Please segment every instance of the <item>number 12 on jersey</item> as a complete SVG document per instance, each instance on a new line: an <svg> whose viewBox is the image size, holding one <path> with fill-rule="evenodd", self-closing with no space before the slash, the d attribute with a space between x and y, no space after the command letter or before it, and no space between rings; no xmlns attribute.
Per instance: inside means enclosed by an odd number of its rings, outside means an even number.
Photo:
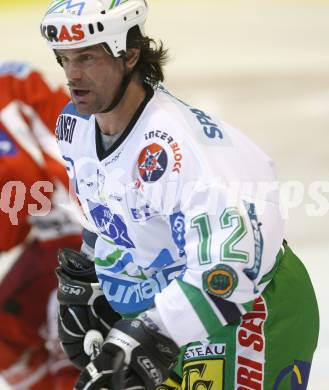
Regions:
<svg viewBox="0 0 329 390"><path fill-rule="evenodd" d="M222 230L234 227L232 232L220 246L220 260L225 261L235 261L247 263L249 260L249 254L248 252L236 249L236 245L240 242L247 233L247 229L243 217L239 212L238 208L234 207L231 207L224 210L219 219L219 225ZM202 265L208 264L212 262L210 253L211 245L211 238L212 234L209 216L206 212L198 215L191 220L191 227L197 229L199 237L198 250L198 254L199 264Z"/></svg>

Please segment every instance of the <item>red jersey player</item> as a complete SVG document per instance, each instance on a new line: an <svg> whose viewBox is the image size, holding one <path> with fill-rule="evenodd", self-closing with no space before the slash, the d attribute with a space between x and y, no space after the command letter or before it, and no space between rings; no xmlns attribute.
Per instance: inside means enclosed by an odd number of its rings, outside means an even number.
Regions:
<svg viewBox="0 0 329 390"><path fill-rule="evenodd" d="M39 73L22 63L0 63L0 224L1 228L0 241L0 268L2 272L2 280L0 284L0 368L1 374L14 389L38 389L61 390L71 389L78 373L61 354L56 334L57 326L51 313L56 312L56 300L50 299L52 292L57 286L54 270L57 264L57 252L59 248L68 247L78 250L81 244L80 224L72 219L73 213L65 211L61 204L67 204L68 186L68 179L58 151L53 132L58 114L69 100L63 89L52 89Z"/></svg>

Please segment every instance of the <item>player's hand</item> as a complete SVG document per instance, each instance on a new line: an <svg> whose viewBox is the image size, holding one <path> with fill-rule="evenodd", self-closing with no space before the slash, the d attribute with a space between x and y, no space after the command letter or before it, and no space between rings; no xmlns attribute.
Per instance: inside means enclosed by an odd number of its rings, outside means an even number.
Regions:
<svg viewBox="0 0 329 390"><path fill-rule="evenodd" d="M108 334L113 324L122 317L112 309L106 299L99 285L94 268L94 264L79 253L69 249L62 249L59 254L59 260L60 266L55 270L59 281L58 294L59 307L58 326L59 337L62 347L73 364L79 368L83 368L89 363L90 359L97 355L100 351L101 345Z"/></svg>
<svg viewBox="0 0 329 390"><path fill-rule="evenodd" d="M123 352L119 347L111 345L105 344L100 355L88 364L82 372L74 388L76 390L98 390L102 389L119 390L144 390L146 389L139 377L128 369L124 362L124 357Z"/></svg>
<svg viewBox="0 0 329 390"><path fill-rule="evenodd" d="M153 390L164 381L166 380L171 369L174 365L179 352L177 345L170 339L152 330L144 325L142 321L138 320L121 320L114 325L107 338L98 357L89 363L82 372L75 386L75 390L98 390L104 388L112 390Z"/></svg>

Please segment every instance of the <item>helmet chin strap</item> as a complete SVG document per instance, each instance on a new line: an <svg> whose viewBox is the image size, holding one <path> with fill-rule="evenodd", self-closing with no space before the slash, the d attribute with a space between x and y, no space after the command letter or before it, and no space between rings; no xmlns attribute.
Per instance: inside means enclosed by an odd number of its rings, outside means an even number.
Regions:
<svg viewBox="0 0 329 390"><path fill-rule="evenodd" d="M128 73L128 71L126 65L126 53L122 53L122 58L124 66L124 75L122 80L118 91L111 104L104 110L99 113L106 113L111 111L119 104L123 97L127 89L132 78L133 70L132 71ZM106 47L105 50L107 51Z"/></svg>
<svg viewBox="0 0 329 390"><path fill-rule="evenodd" d="M123 78L118 92L114 98L111 104L104 110L99 113L106 113L111 111L119 104L123 97L124 93L125 93L130 82L132 77L132 72L128 73L125 73L124 77Z"/></svg>

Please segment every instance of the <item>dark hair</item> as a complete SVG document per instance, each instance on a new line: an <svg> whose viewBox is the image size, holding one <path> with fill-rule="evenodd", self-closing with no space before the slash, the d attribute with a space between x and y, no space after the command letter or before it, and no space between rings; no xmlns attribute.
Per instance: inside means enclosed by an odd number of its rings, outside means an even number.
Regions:
<svg viewBox="0 0 329 390"><path fill-rule="evenodd" d="M129 30L127 37L127 49L134 48L140 49L140 56L134 70L139 73L142 82L145 82L153 86L157 85L164 80L164 76L163 67L166 63L168 59L168 50L164 48L162 40L157 44L154 39L142 36L139 27L135 26Z"/></svg>

